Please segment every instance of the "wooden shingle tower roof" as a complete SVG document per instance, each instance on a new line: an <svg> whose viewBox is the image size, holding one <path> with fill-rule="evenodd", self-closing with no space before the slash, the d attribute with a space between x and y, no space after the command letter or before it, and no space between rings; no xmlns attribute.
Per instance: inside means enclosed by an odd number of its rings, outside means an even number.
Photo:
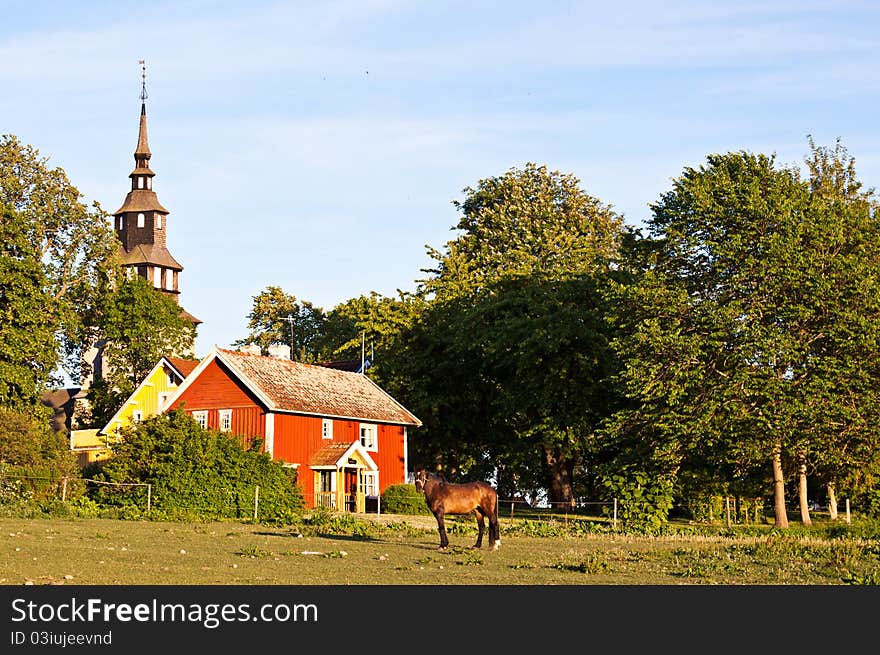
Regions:
<svg viewBox="0 0 880 655"><path fill-rule="evenodd" d="M179 274L184 267L173 257L168 249L166 239L168 210L160 203L152 186L155 173L150 167L151 151L148 143L146 105L145 68L143 73L138 138L134 154L135 166L129 175L131 187L122 205L114 212L114 230L120 242L121 264L134 270L149 281L158 289L179 301ZM197 325L202 322L184 310L184 315Z"/></svg>

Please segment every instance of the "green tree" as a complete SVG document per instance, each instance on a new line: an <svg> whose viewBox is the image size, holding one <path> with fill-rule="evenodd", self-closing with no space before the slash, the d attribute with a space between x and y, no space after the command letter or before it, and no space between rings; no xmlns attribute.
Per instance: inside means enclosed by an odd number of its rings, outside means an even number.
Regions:
<svg viewBox="0 0 880 655"><path fill-rule="evenodd" d="M94 313L86 317L86 323L92 326L88 332L92 343L102 343L105 370L101 378L92 384L87 393L92 413L91 420L93 427L101 427L110 419L163 356L183 356L192 351L196 332L194 324L182 314L180 307L173 298L156 290L143 278L135 274L123 279L117 287L101 296Z"/></svg>
<svg viewBox="0 0 880 655"><path fill-rule="evenodd" d="M79 378L83 325L81 317L93 308L113 276L118 243L103 211L97 203L87 206L78 190L60 167L50 168L47 160L33 146L22 144L16 136L7 134L0 136L0 203L15 212L15 232L27 241L29 252L38 254L44 269L45 287L39 294L39 302L46 302L44 320L58 335L60 345L59 360L74 380Z"/></svg>
<svg viewBox="0 0 880 655"><path fill-rule="evenodd" d="M55 433L50 429L47 421L29 412L0 407L0 475L21 482L17 491L28 491L40 500L57 497L57 485L63 478L80 479L80 470L63 434Z"/></svg>
<svg viewBox="0 0 880 655"><path fill-rule="evenodd" d="M249 335L233 343L238 347L250 344L257 344L263 354L267 354L269 346L278 344L291 346L291 359L310 363L327 358L326 350L322 348L322 339L324 324L326 319L322 308L318 307L307 301L299 301L295 296L286 293L279 287L270 285L253 298L252 310L248 316Z"/></svg>
<svg viewBox="0 0 880 655"><path fill-rule="evenodd" d="M600 200L585 193L574 175L549 170L529 162L524 169L513 168L503 175L480 180L476 188L465 187L465 200L452 202L462 215L456 227L460 235L447 243L443 252L429 247L429 253L437 262L436 268L426 271L434 275L423 282L426 294L440 298L478 293L490 281L522 276L551 280L603 271L616 256L621 237L623 219Z"/></svg>
<svg viewBox="0 0 880 655"><path fill-rule="evenodd" d="M397 297L389 297L373 292L368 296L362 295L339 304L327 314L324 326L323 350L331 359L359 359L362 354L371 361L372 366L367 373L385 385L390 385L399 390L406 387L405 381L398 381L393 367L389 365L386 355L401 333L411 327L415 318L424 308L424 301L417 295L399 291Z"/></svg>
<svg viewBox="0 0 880 655"><path fill-rule="evenodd" d="M0 406L34 412L38 410L40 394L47 386L57 365L56 329L58 325L57 308L49 289L40 253L27 237L28 222L21 215L5 206L0 206Z"/></svg>
<svg viewBox="0 0 880 655"><path fill-rule="evenodd" d="M649 241L637 250L637 282L622 288L617 319L623 333L615 345L626 366L621 380L635 407L618 416L616 426L637 426L638 435L649 438L668 476L702 468L702 480L710 479L709 469L727 468L732 476L746 479L762 462L772 474L776 526L787 527L784 471L833 444L832 434L869 437L864 420L860 426L849 406L856 398L867 421L876 425L878 407L874 392L867 393L867 380L877 373L876 337L880 332L880 318L870 280L877 280L878 227L869 210L849 211L824 201L793 167L779 167L772 156L741 152L709 155L705 167L687 168L653 207Z"/></svg>
<svg viewBox="0 0 880 655"><path fill-rule="evenodd" d="M412 329L402 337L396 361L413 387L411 409L426 423L413 451L448 469L462 467L483 476L489 470L509 480L540 479L554 502L573 502L572 475L609 407L607 376L612 366L601 290L606 283L622 236L622 217L582 190L578 178L529 163L523 170L513 168L503 175L480 180L476 188L465 188L465 200L453 202L462 215L457 227L460 235L446 244L444 251L430 250L437 263L420 290L430 307L418 315Z"/></svg>
<svg viewBox="0 0 880 655"><path fill-rule="evenodd" d="M811 195L813 242L823 244L816 254L817 276L810 291L817 294L817 312L821 323L814 328L817 338L811 343L812 363L815 368L810 387L808 404L812 429L805 433L799 453L799 464L802 516L806 513L807 470L812 472L825 489L832 512L836 510L838 484L852 497L859 497L872 486L876 489L876 472L880 470L880 433L876 429L880 390L877 386L880 363L878 348L880 344L880 300L875 292L880 278L880 247L877 243L880 220L877 197L873 188L865 189L856 174L855 160L838 139L833 148L817 146L809 137L810 154L805 158Z"/></svg>

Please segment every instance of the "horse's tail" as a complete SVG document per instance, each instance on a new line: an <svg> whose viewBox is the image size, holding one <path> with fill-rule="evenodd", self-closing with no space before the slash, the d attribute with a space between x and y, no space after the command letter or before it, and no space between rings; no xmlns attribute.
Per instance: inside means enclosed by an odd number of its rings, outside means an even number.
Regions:
<svg viewBox="0 0 880 655"><path fill-rule="evenodd" d="M490 520L490 528L494 527L494 542L492 545L493 549L497 549L501 543L500 536L500 529L498 520L499 512L499 501L497 493L493 488L493 507L492 509L493 513L492 520ZM490 540L492 536L490 533Z"/></svg>

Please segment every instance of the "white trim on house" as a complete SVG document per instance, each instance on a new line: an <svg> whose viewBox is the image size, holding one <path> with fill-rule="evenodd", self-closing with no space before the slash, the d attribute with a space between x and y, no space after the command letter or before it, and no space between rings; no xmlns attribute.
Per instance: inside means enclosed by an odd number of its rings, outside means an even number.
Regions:
<svg viewBox="0 0 880 655"><path fill-rule="evenodd" d="M209 410L196 410L191 413L192 418L204 429L207 429L208 425Z"/></svg>
<svg viewBox="0 0 880 655"><path fill-rule="evenodd" d="M218 409L218 429L222 432L232 432L232 423L233 409ZM228 420L228 426L224 427L224 419Z"/></svg>
<svg viewBox="0 0 880 655"><path fill-rule="evenodd" d="M408 465L408 432L406 427L404 425L403 430L403 480L406 481L407 479Z"/></svg>
<svg viewBox="0 0 880 655"><path fill-rule="evenodd" d="M360 479L358 483L359 485L359 489L362 489L364 494L368 496L379 496L380 483L379 479L380 471L369 471L361 469L359 472ZM368 493L364 481L367 477L373 481L372 488L373 493Z"/></svg>
<svg viewBox="0 0 880 655"><path fill-rule="evenodd" d="M274 459L274 436L275 414L271 412L267 412L265 416L265 426L264 430L265 438L264 449L271 459Z"/></svg>
<svg viewBox="0 0 880 655"><path fill-rule="evenodd" d="M373 452L378 452L379 448L378 441L378 427L377 423L359 422L359 443L363 446L366 451ZM371 435L372 438L368 440L371 444L363 444L364 439L365 427L367 435Z"/></svg>
<svg viewBox="0 0 880 655"><path fill-rule="evenodd" d="M313 465L308 468L315 470L336 470L348 467L347 460L355 451L360 455L369 471L378 472L379 469L375 462L369 454L361 445L359 440L353 442L340 456L334 464L324 465Z"/></svg>

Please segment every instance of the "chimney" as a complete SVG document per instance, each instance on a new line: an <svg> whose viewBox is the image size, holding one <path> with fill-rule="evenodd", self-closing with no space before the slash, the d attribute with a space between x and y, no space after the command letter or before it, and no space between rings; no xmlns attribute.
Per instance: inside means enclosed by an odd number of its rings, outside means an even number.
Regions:
<svg viewBox="0 0 880 655"><path fill-rule="evenodd" d="M268 349L268 356L283 359L291 359L291 349L289 345L283 344L271 344Z"/></svg>
<svg viewBox="0 0 880 655"><path fill-rule="evenodd" d="M261 347L257 344L248 344L240 347L240 352L244 353L257 355L261 355Z"/></svg>

